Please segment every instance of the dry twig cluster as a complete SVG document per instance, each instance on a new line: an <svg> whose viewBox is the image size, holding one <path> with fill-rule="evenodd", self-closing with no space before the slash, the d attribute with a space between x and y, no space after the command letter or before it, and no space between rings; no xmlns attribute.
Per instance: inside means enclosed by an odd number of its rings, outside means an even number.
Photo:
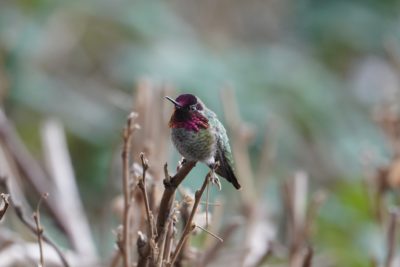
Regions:
<svg viewBox="0 0 400 267"><path fill-rule="evenodd" d="M97 254L88 222L79 197L62 127L58 122L50 120L43 125L42 132L46 163L45 168L30 154L3 113L0 118L0 161L9 163L3 169L8 176L1 180L3 191L1 197L0 220L11 216L10 209L14 210L17 218L34 236L33 242L22 239L18 231L6 231L3 226L0 231L0 267L25 266L35 264L41 266L69 266L90 267L94 266L133 267L229 266L234 267L288 266L292 267L335 266L335 260L328 254L320 254L313 243L313 236L316 230L314 221L326 197L323 191L310 192L310 179L305 172L298 172L282 183L281 198L282 213L274 214L262 196L263 188L257 189L253 181L264 181L274 160L269 138L265 137L265 146L258 160L251 159L248 149L255 136L254 128L241 120L233 92L225 89L222 96L227 128L230 134L237 172L245 189L234 194L241 209L235 212L236 216L225 220L223 214L226 210L221 199L214 203L208 203L208 186L212 170L205 176L202 186L193 194L182 186L183 180L191 174L196 162L179 162L175 174L171 175L165 162L169 152L169 134L166 127L171 110L169 105L163 99L163 95L174 95L168 87L155 89L147 82L141 82L136 90L133 106L136 113L131 113L123 131L122 162L122 205L116 204L116 210L122 225L115 231L117 248L110 262L102 263ZM374 266L394 267L396 262L396 238L399 214L396 208L387 213L388 202L386 196L400 185L399 139L399 117L389 113L384 113L378 119L387 135L391 147L397 148L391 164L381 169L366 184L375 208L376 221L387 234L386 255L383 260L373 259ZM52 240L42 224L39 206L42 201L44 208L69 242L69 249L60 249ZM31 209L26 196L32 193L40 201L36 209ZM193 234L199 232L205 234L199 238L193 238ZM30 184L33 192L25 190L24 184ZM43 197L43 193L49 193L49 197ZM33 214L32 220L27 214Z"/></svg>

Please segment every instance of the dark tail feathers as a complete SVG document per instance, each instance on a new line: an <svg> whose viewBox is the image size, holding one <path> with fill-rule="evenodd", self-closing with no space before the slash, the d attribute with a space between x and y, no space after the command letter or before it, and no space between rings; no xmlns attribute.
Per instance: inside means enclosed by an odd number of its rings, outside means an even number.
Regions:
<svg viewBox="0 0 400 267"><path fill-rule="evenodd" d="M233 185L238 191L241 187L241 185L239 184L235 174L232 168L226 161L222 160L220 163L220 166L216 169L216 173L221 176L225 178L228 181L233 184Z"/></svg>

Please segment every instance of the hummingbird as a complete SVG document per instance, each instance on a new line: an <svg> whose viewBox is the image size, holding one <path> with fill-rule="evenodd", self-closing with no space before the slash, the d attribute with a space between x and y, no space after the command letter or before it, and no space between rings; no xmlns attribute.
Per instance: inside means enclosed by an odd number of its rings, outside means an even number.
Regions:
<svg viewBox="0 0 400 267"><path fill-rule="evenodd" d="M165 98L172 102L175 107L169 122L169 126L171 129L171 138L173 143L180 154L188 161L201 162L205 164L212 169L216 167L215 172L219 175L223 177L232 184L237 189L241 188L233 169L233 159L228 137L224 127L217 117L215 113L206 107L204 103L197 97L191 94L181 94L175 100L167 96ZM216 162L220 163L215 166Z"/></svg>

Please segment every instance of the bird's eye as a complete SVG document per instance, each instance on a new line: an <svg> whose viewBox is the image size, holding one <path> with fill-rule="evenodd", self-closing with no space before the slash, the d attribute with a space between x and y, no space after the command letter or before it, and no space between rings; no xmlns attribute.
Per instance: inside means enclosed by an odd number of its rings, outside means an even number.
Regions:
<svg viewBox="0 0 400 267"><path fill-rule="evenodd" d="M190 107L189 105L189 109L192 111L195 111L196 110L196 106L195 105L191 105Z"/></svg>

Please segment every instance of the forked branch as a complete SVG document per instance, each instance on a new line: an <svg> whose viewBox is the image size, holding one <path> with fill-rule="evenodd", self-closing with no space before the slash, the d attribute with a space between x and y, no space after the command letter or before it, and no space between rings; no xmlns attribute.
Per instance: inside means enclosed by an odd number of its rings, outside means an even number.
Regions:
<svg viewBox="0 0 400 267"><path fill-rule="evenodd" d="M210 179L214 173L212 169L207 175L204 180L203 184L200 190L197 190L195 194L195 201L192 210L181 237L174 252L172 256L171 262L167 264L167 267L172 267L177 258L183 246L183 245L191 233L195 228L196 227L193 223L193 220L195 215L202 196L207 186Z"/></svg>
<svg viewBox="0 0 400 267"><path fill-rule="evenodd" d="M157 219L157 235L156 242L158 242L161 237L166 229L166 224L171 212L173 201L174 203L176 189L189 173L193 168L197 164L194 162L185 162L174 176L170 178L167 168L167 164L165 164L164 169L165 176L164 183L165 188L160 204L159 213Z"/></svg>

